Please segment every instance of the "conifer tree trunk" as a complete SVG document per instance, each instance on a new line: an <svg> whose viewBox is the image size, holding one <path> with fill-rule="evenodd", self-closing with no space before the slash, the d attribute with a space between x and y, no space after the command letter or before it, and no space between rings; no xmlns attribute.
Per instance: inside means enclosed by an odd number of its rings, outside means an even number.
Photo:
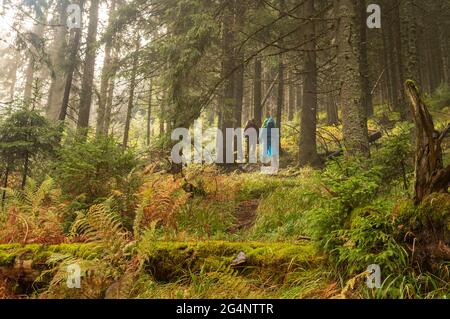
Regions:
<svg viewBox="0 0 450 319"><path fill-rule="evenodd" d="M118 54L117 50L114 50L113 54L113 58L111 74L109 81L107 95L105 111L105 115L103 127L102 127L104 135L108 135L110 124L111 126L111 118L114 98L115 82L115 77L117 68L118 60Z"/></svg>
<svg viewBox="0 0 450 319"><path fill-rule="evenodd" d="M149 90L148 102L147 109L147 118L146 138L146 145L148 146L150 145L151 137L151 133L152 129L151 125L152 117L152 105L153 85L153 81L154 80L150 79Z"/></svg>
<svg viewBox="0 0 450 319"><path fill-rule="evenodd" d="M65 57L67 52L67 41L66 43L67 30L66 23L67 15L66 11L69 3L68 0L61 0L57 2L58 10L58 15L57 24L55 32L55 37L51 48L52 60L51 81L47 103L46 116L51 120L57 120L59 117L64 92L65 82L65 67L66 61Z"/></svg>
<svg viewBox="0 0 450 319"><path fill-rule="evenodd" d="M245 53L243 48L237 48L235 53L235 57L236 69L234 73L235 81L235 100L234 123L234 127L241 127L242 125L243 100L244 96L244 75L245 67L244 65ZM246 8L244 0L235 0L235 25L234 29L237 37L241 33L245 25Z"/></svg>
<svg viewBox="0 0 450 319"><path fill-rule="evenodd" d="M96 54L96 48L97 46L96 41L98 24L99 0L91 0L91 4L89 12L89 21L87 37L86 41L87 43L85 60L83 72L82 84L80 94L79 110L77 126L78 129L87 129L89 125L89 121L92 101L93 81L94 77ZM82 130L83 135L87 134L87 130Z"/></svg>
<svg viewBox="0 0 450 319"><path fill-rule="evenodd" d="M137 71L138 65L139 52L140 40L139 36L136 36L135 44L136 48L133 58L132 69L130 81L129 94L127 107L127 111L123 138L123 142L122 144L124 149L128 147L129 133L131 123L132 113L135 101L134 96L135 96L136 80Z"/></svg>
<svg viewBox="0 0 450 319"><path fill-rule="evenodd" d="M217 150L219 159L222 158L224 163L226 163L226 152L227 144L232 142L226 138L226 128L233 128L233 112L235 107L234 82L234 78L233 74L234 70L234 50L233 46L235 38L233 27L233 23L234 19L233 14L234 10L233 7L234 1L227 1L224 9L223 18L222 45L223 58L222 63L222 70L223 88L221 101L222 103L220 111L221 123L220 127L223 134L223 144L221 148Z"/></svg>
<svg viewBox="0 0 450 319"><path fill-rule="evenodd" d="M277 90L276 113L275 117L277 125L280 131L280 135L281 137L282 119L282 112L285 101L284 102L285 80L285 75L284 56L282 52L278 56L278 85ZM285 0L279 0L280 10L280 15L282 15L286 10L285 4ZM279 42L280 47L283 47L284 43L281 39ZM281 147L281 143L279 143L280 149Z"/></svg>
<svg viewBox="0 0 450 319"><path fill-rule="evenodd" d="M293 74L291 71L289 74L288 99L288 121L292 121L294 117L295 109L295 96L296 92L295 91L295 87L293 81Z"/></svg>
<svg viewBox="0 0 450 319"><path fill-rule="evenodd" d="M303 33L303 43L306 43L304 57L304 70L303 99L301 115L301 121L299 145L299 164L302 166L307 165L311 165L315 166L319 165L319 159L317 153L316 131L317 121L317 66L315 34L315 23L313 19L315 13L314 6L314 0L307 0L304 6L304 13L305 17L311 19L304 28Z"/></svg>
<svg viewBox="0 0 450 319"><path fill-rule="evenodd" d="M416 12L417 8L416 4L416 0L402 0L399 7L400 11L401 30L403 54L405 66L405 75L406 79L412 80L421 87L421 83L419 75L419 65L417 47L418 26L416 20Z"/></svg>
<svg viewBox="0 0 450 319"><path fill-rule="evenodd" d="M303 96L302 98L303 92L303 86L298 84L297 86L296 84L296 112L299 113L300 113L302 108L302 104Z"/></svg>
<svg viewBox="0 0 450 319"><path fill-rule="evenodd" d="M371 91L370 83L369 78L369 69L367 49L367 36L366 13L366 8L367 8L365 0L359 0L358 3L359 17L360 21L359 25L360 37L359 43L360 47L360 66L362 86L362 100L363 106L366 112L366 116L373 116L373 107Z"/></svg>
<svg viewBox="0 0 450 319"><path fill-rule="evenodd" d="M73 35L73 39L71 43L69 51L68 64L65 76L65 80L63 97L58 119L62 122L64 122L66 118L68 109L73 80L74 73L78 62L77 55L80 45L82 33L81 27L72 31ZM82 9L84 5L84 0L81 0L79 3L82 13Z"/></svg>
<svg viewBox="0 0 450 319"><path fill-rule="evenodd" d="M409 110L408 105L406 101L406 95L403 86L405 79L405 67L404 63L405 59L403 53L404 49L402 41L401 31L400 10L400 0L393 4L392 12L393 16L391 22L393 26L391 34L393 38L393 48L395 48L395 59L394 66L396 74L395 80L396 80L395 88L397 93L398 99L396 103L396 109L400 114L401 120L407 120L409 116Z"/></svg>
<svg viewBox="0 0 450 319"><path fill-rule="evenodd" d="M105 47L105 52L103 66L101 76L100 90L100 94L97 114L96 135L97 137L102 134L107 134L104 129L105 125L106 103L107 105L108 91L110 82L110 78L112 73L112 51L114 43L113 36L106 38ZM116 0L112 0L109 15L108 25L112 25L113 21L113 17L115 10L116 4Z"/></svg>
<svg viewBox="0 0 450 319"><path fill-rule="evenodd" d="M28 103L31 101L32 97L33 89L33 85L35 77L37 70L37 62L38 58L41 54L43 43L42 38L44 30L45 18L44 13L40 13L36 15L35 25L33 27L30 51L28 64L25 73L24 101Z"/></svg>
<svg viewBox="0 0 450 319"><path fill-rule="evenodd" d="M335 7L338 19L337 36L337 60L340 89L340 104L342 108L342 117L345 154L348 156L358 155L369 156L370 152L369 148L366 116L361 97L362 88L360 78L359 60L360 58L358 40L359 20L357 17L357 0L335 0Z"/></svg>
<svg viewBox="0 0 450 319"><path fill-rule="evenodd" d="M277 90L276 111L276 115L275 115L277 126L280 130L281 133L281 127L282 113L284 102L284 93L285 83L284 78L285 74L284 70L285 70L283 59L283 55L281 54L279 55L278 72L278 83Z"/></svg>
<svg viewBox="0 0 450 319"><path fill-rule="evenodd" d="M260 57L256 57L254 64L253 95L253 100L254 104L253 105L254 109L253 116L255 120L255 124L259 127L261 127L262 115L262 65Z"/></svg>
<svg viewBox="0 0 450 319"><path fill-rule="evenodd" d="M388 103L391 109L396 109L399 101L398 96L399 91L398 88L398 82L399 84L397 68L398 69L396 64L395 45L392 32L393 28L393 24L391 16L393 11L389 11L389 12L382 21L382 26L383 54L385 70L386 87L387 91ZM384 0L383 5L384 10L389 10L393 4L388 0Z"/></svg>
<svg viewBox="0 0 450 319"><path fill-rule="evenodd" d="M17 82L17 71L19 67L20 59L20 55L19 51L15 51L15 53L12 67L11 68L8 77L9 81L10 80L9 94L9 98L12 102L14 100L14 96Z"/></svg>
<svg viewBox="0 0 450 319"><path fill-rule="evenodd" d="M335 101L333 94L329 94L327 98L327 124L330 125L337 125L339 124L338 115L337 109Z"/></svg>
<svg viewBox="0 0 450 319"><path fill-rule="evenodd" d="M159 124L159 129L160 135L165 134L166 130L165 129L166 116L167 108L167 92L165 91L164 90L162 99L160 102Z"/></svg>

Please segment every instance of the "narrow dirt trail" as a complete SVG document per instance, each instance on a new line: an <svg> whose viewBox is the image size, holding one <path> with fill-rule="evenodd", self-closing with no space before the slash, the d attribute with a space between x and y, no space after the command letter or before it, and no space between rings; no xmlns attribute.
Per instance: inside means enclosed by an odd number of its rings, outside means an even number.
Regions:
<svg viewBox="0 0 450 319"><path fill-rule="evenodd" d="M240 202L236 209L235 214L236 220L235 224L229 230L232 234L240 230L250 228L254 224L256 217L256 212L259 205L260 201L259 199L253 199Z"/></svg>

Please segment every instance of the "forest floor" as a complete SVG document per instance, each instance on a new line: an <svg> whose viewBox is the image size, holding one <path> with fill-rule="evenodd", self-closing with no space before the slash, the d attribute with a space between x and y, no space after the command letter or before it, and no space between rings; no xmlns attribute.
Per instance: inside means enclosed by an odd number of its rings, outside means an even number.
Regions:
<svg viewBox="0 0 450 319"><path fill-rule="evenodd" d="M198 187L204 187L205 195L191 197L179 191L183 178L174 178L166 173L150 175L141 190L141 194L147 193L152 200L145 210L143 231L140 238L120 240L122 234L110 234L97 243L64 243L56 245L40 244L0 244L0 276L4 281L0 286L0 293L3 297L24 298L267 298L348 298L375 297L377 292L364 289L364 294L360 291L365 285L365 268L360 268L350 277L341 277L335 268L330 266L327 255L319 249L318 240L309 238L311 212L321 207L336 196L335 190L321 181L317 172L311 169L304 169L290 176L292 170L286 169L281 171L279 176L270 176L252 173L240 173L222 174L213 169L202 168L202 173L196 172L187 179ZM82 269L81 289L70 289L66 288L67 264L78 263ZM389 192L387 212L391 211L397 201L402 199L404 195L399 186ZM353 193L364 183L371 183L363 180L348 192ZM382 194L379 199L386 201Z"/></svg>
<svg viewBox="0 0 450 319"><path fill-rule="evenodd" d="M295 140L284 139L285 151L282 167L277 175L267 175L239 168L225 171L213 165L192 165L179 174L173 174L152 164L127 175L122 189L112 189L106 198L85 204L86 196L60 198L61 190L49 179L31 185L22 192L11 193L8 214L1 215L0 246L0 297L7 298L328 298L440 298L450 296L449 262L432 260L429 269L415 268L416 256L420 256L420 239L410 239L417 225L426 225L430 218L436 220L444 233L450 218L450 199L448 194L433 194L417 207L412 201L414 157L410 123L393 126L372 148L371 159L349 161L344 158L331 159L322 169L302 168L290 165L295 157ZM367 266L374 263L381 265L383 282L381 289L369 289L366 284ZM81 272L81 289L72 289L67 286L68 265L79 265ZM450 142L443 143L444 165L450 164ZM62 230L61 215L72 224L69 230ZM446 117L439 121L441 129L447 122Z"/></svg>
<svg viewBox="0 0 450 319"><path fill-rule="evenodd" d="M235 214L236 221L234 225L230 229L231 232L234 233L238 230L247 229L251 227L254 223L256 218L257 213L257 209L259 205L260 201L259 199L253 199L249 200L243 201L238 204Z"/></svg>
<svg viewBox="0 0 450 319"><path fill-rule="evenodd" d="M128 297L147 298L327 298L339 296L338 284L329 275L324 264L324 257L310 240L299 240L293 234L288 239L284 235L261 238L261 233L269 234L264 230L258 230L258 224L265 224L264 217L268 209L273 209L271 201L275 200L283 205L289 205L287 198L269 198L278 188L289 184L304 192L303 184L298 177L281 177L262 175L258 173L232 173L222 174L213 168L202 170L201 175L197 172L188 179L198 187L203 186L207 195L190 197L178 190L183 179L164 174L150 174L140 193L149 193L155 204L147 206L146 214L158 221L158 225L148 226L139 241L125 241L120 251L110 252L104 248L95 248L96 244L71 242L54 245L38 244L0 244L0 277L7 279L8 284L3 285L3 297L8 296L7 289L13 283L16 288L13 296L21 298L37 297L42 298L53 297L76 298L80 297L99 298ZM76 262L83 266L82 290L63 288L67 274L65 268L68 262ZM101 272L112 272L109 265L114 263L125 264L129 271L115 269L118 273L112 278L102 280L94 279ZM178 213L171 217L166 213L174 210L176 205ZM133 273L132 284L128 276ZM113 262L108 258L120 258Z"/></svg>

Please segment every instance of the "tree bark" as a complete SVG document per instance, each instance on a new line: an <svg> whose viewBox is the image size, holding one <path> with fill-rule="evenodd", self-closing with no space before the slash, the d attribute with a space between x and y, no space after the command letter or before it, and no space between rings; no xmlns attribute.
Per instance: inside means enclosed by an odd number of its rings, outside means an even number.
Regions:
<svg viewBox="0 0 450 319"><path fill-rule="evenodd" d="M436 132L432 118L426 106L420 96L419 91L414 82L410 80L406 82L406 91L410 100L411 111L413 116L416 127L416 144L415 167L415 181L414 186L415 190L415 194L414 198L416 203L420 203L427 195L438 192L447 193L450 182L450 165L444 168L443 165L441 143L450 129L450 125L442 133Z"/></svg>
<svg viewBox="0 0 450 319"><path fill-rule="evenodd" d="M32 98L33 88L37 66L37 59L40 54L43 47L43 43L42 36L44 31L45 17L44 13L36 14L36 19L35 24L32 31L30 35L31 46L29 56L29 60L25 75L24 101L29 104Z"/></svg>
<svg viewBox="0 0 450 319"><path fill-rule="evenodd" d="M295 91L295 87L293 79L293 73L291 72L289 72L289 77L288 96L288 121L292 121L294 118L295 108L295 96L296 92Z"/></svg>
<svg viewBox="0 0 450 319"><path fill-rule="evenodd" d="M98 22L99 0L91 0L91 4L89 12L89 19L88 32L86 41L87 43L85 60L82 83L80 94L79 110L77 128L82 130L81 132L83 136L86 136L89 122L92 100L93 83L95 67L96 53L97 44L96 41Z"/></svg>
<svg viewBox="0 0 450 319"><path fill-rule="evenodd" d="M338 113L334 97L332 94L329 94L327 98L327 125L337 125L339 124Z"/></svg>
<svg viewBox="0 0 450 319"><path fill-rule="evenodd" d="M67 114L73 80L74 73L78 62L77 55L80 45L81 38L82 34L82 30L81 27L74 31L73 39L71 45L69 53L69 62L66 73L65 77L65 81L64 92L61 106L58 119L62 122L64 122L66 118ZM79 4L81 8L81 12L84 5L84 0L81 0Z"/></svg>
<svg viewBox="0 0 450 319"><path fill-rule="evenodd" d="M358 22L356 8L357 4L357 0L336 0L335 3L338 20L337 37L337 58L338 72L340 79L340 104L342 108L343 136L344 136L345 154L348 156L360 155L369 157L370 153L368 139L367 123L364 109L361 99L361 87L359 63L360 58L358 40Z"/></svg>
<svg viewBox="0 0 450 319"><path fill-rule="evenodd" d="M234 123L234 127L242 127L243 96L244 98L244 75L245 67L244 63L245 59L245 53L243 47L237 47L235 54L234 52L235 58L236 69L234 73L235 80L235 84L234 88L235 92L235 100ZM246 10L245 1L241 0L235 0L235 23L234 32L236 33L236 37L238 37L244 29L245 25Z"/></svg>
<svg viewBox="0 0 450 319"><path fill-rule="evenodd" d="M58 7L58 19L55 33L55 37L52 46L52 64L51 81L47 103L46 115L48 119L55 121L59 118L63 96L64 96L65 82L65 71L66 61L65 57L67 53L67 41L66 43L67 30L66 23L67 15L66 11L69 4L68 0L60 0L57 5Z"/></svg>
<svg viewBox="0 0 450 319"><path fill-rule="evenodd" d="M255 120L255 124L259 127L261 127L262 115L262 65L260 57L256 57L254 62L254 66L253 95L254 108L253 117Z"/></svg>
<svg viewBox="0 0 450 319"><path fill-rule="evenodd" d="M421 84L419 74L419 65L417 47L417 39L418 31L416 9L417 7L415 3L416 0L402 0L400 3L400 13L402 44L404 54L405 72L406 79L412 80L420 86Z"/></svg>
<svg viewBox="0 0 450 319"><path fill-rule="evenodd" d="M369 67L367 47L367 40L366 9L366 0L359 0L358 4L360 23L359 22L360 39L359 43L360 47L360 67L362 87L362 101L367 117L372 116L373 114L373 107L371 90L369 76Z"/></svg>
<svg viewBox="0 0 450 319"><path fill-rule="evenodd" d="M106 40L105 45L105 53L104 60L101 77L100 92L99 103L98 105L97 116L96 135L97 137L102 134L107 134L104 129L105 125L106 103L107 105L108 91L110 82L110 78L112 74L112 51L114 43L113 36L109 36ZM109 12L108 25L111 26L113 22L113 18L115 10L116 4L116 0L112 0L110 10Z"/></svg>
<svg viewBox="0 0 450 319"><path fill-rule="evenodd" d="M122 146L125 150L128 147L129 133L131 123L132 113L134 105L134 99L136 84L136 79L138 63L140 40L139 36L136 36L135 45L136 47L133 58L131 76L130 80L129 95L127 107L127 113L125 123L124 133Z"/></svg>
<svg viewBox="0 0 450 319"><path fill-rule="evenodd" d="M320 163L317 151L316 133L317 125L317 64L315 35L315 23L313 19L315 13L314 4L314 0L307 0L304 6L305 10L304 13L306 18L310 19L303 31L303 42L306 43L304 57L304 70L303 99L301 115L301 121L299 145L299 164L303 166L307 165L318 166Z"/></svg>
<svg viewBox="0 0 450 319"><path fill-rule="evenodd" d="M234 19L233 14L234 10L233 7L234 1L227 1L226 6L224 9L222 43L223 60L222 61L222 74L223 82L222 103L220 112L221 120L221 124L220 128L223 133L223 146L217 150L218 158L223 159L223 163L226 163L226 152L227 144L231 143L226 136L226 128L233 128L233 113L235 106L234 83L233 78L234 66L234 54L233 45L235 40L235 36L233 28L233 23Z"/></svg>
<svg viewBox="0 0 450 319"><path fill-rule="evenodd" d="M277 95L276 114L275 118L277 123L277 127L279 128L280 132L280 136L281 138L282 120L282 112L285 101L284 95L285 87L285 75L284 56L282 52L278 56L278 80ZM286 11L285 0L279 0L280 8L280 16ZM281 39L279 42L280 47L283 47L284 43ZM279 143L280 148L281 150L281 143Z"/></svg>
<svg viewBox="0 0 450 319"><path fill-rule="evenodd" d="M151 137L151 132L152 126L151 128L152 112L152 105L153 85L153 80L151 79L150 78L149 91L147 110L147 116L146 141L146 145L148 146L150 145Z"/></svg>

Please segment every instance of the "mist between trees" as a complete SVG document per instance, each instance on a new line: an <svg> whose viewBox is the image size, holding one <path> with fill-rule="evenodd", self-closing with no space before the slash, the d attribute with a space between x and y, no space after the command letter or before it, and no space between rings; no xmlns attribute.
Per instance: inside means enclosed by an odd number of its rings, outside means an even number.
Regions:
<svg viewBox="0 0 450 319"><path fill-rule="evenodd" d="M450 0L76 0L0 0L0 176L4 234L0 238L5 242L63 243L77 218L114 211L128 232L119 236L122 244L132 237L140 239L144 228L153 230L152 236L215 238L235 240L243 229L244 239L266 240L297 240L298 236L312 241L329 254L345 280L352 278L369 265L359 252L364 251L377 263L398 275L402 268L387 256L406 256L403 260L414 275L421 266L433 272L448 255L448 228L443 227L450 175L448 147L450 92ZM15 194L40 194L40 184L58 188L44 199L59 201L66 209L19 206ZM440 217L417 220L408 219L398 211L426 215L430 198L438 195ZM181 142L176 137L189 134L197 121L202 121L204 131L219 129L203 143L187 138ZM277 174L262 181L253 175L269 166L247 160L256 153L270 159L264 163L275 163ZM55 214L48 231L33 230L47 211ZM258 130L278 131L271 138L262 142ZM242 134L249 128L257 131L256 144ZM208 160L210 145L223 161ZM373 240L368 229L387 230ZM15 221L26 220L30 229L23 230ZM402 199L409 202L396 210L393 205ZM192 213L203 222L192 225ZM417 296L422 296L423 285L417 284ZM358 246L363 242L372 248L365 250ZM422 241L419 249L411 235ZM196 153L198 160L185 160ZM297 217L301 210L309 218ZM242 128L240 134L226 134ZM216 185L215 192L204 185ZM391 218L403 221L394 225Z"/></svg>

